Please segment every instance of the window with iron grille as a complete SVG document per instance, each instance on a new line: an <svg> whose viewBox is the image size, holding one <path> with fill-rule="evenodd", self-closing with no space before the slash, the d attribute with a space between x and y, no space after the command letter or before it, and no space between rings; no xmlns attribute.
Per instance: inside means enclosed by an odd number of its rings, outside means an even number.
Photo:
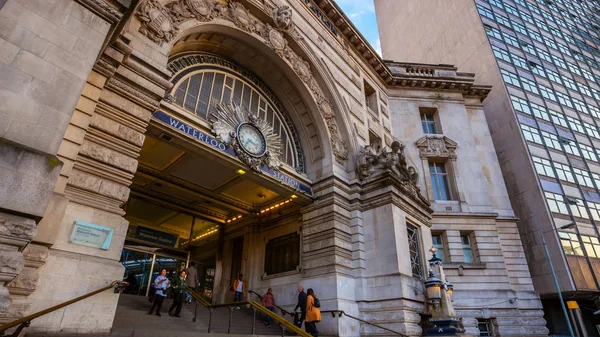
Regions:
<svg viewBox="0 0 600 337"><path fill-rule="evenodd" d="M411 225L407 225L408 245L410 254L410 258L411 266L413 277L419 278L423 278L420 244L419 231L417 227Z"/></svg>
<svg viewBox="0 0 600 337"><path fill-rule="evenodd" d="M478 328L480 332L480 336L495 336L493 323L491 318L489 319L477 318Z"/></svg>

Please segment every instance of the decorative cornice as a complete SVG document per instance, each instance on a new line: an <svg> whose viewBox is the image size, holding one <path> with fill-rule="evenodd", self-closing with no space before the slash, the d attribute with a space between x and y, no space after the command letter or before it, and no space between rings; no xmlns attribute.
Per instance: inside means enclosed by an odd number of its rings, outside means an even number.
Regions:
<svg viewBox="0 0 600 337"><path fill-rule="evenodd" d="M441 90L453 90L462 92L465 95L478 97L483 101L487 96L491 90L491 86L477 86L473 85L474 75L466 73L457 73L456 68L446 65L435 65L402 63L385 60L381 58L367 40L352 23L339 7L333 0L313 0L319 7L336 26L342 34L371 68L385 83L391 86L431 88ZM449 68L452 69L459 76L453 80L450 78L437 78ZM403 74L394 73L394 65L400 65L404 66L405 70Z"/></svg>
<svg viewBox="0 0 600 337"><path fill-rule="evenodd" d="M482 101L486 98L492 88L492 86L474 85L475 75L471 73L458 72L455 66L441 64L437 65L414 63L395 62L386 60L385 63L390 70L392 75L392 79L388 84L392 86L411 88L450 91L459 92L466 96L476 96Z"/></svg>
<svg viewBox="0 0 600 337"><path fill-rule="evenodd" d="M110 23L111 24L115 24L119 22L123 17L123 13L116 8L111 5L104 0L75 0L80 4L86 8Z"/></svg>
<svg viewBox="0 0 600 337"><path fill-rule="evenodd" d="M313 0L318 6L336 26L338 30L352 45L360 56L362 56L366 62L380 77L384 82L390 84L392 80L392 74L384 62L371 45L367 41L366 39L352 23L335 2L331 0Z"/></svg>

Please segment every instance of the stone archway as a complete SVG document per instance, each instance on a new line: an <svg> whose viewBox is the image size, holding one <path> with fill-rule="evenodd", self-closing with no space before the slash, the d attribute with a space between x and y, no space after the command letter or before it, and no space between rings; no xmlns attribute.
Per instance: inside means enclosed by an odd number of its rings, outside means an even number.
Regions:
<svg viewBox="0 0 600 337"><path fill-rule="evenodd" d="M63 266L77 264L83 267L66 269L61 277L72 279L84 278L92 280L77 289L83 294L122 276L122 267L118 261L128 226L122 207L129 197L129 186L136 171L145 133L152 116L171 87L171 72L167 69L168 57L177 38L201 28L221 26L232 32L251 38L267 50L286 76L306 94L301 98L309 104L308 112L318 128L323 153L329 157L319 161L321 176L318 189L329 189L320 199L304 211L302 231L307 240L303 249L303 269L308 270L350 268L352 258L350 210L332 205L345 201L347 193L336 181L334 166L345 168L349 153L355 153L351 139L352 132L343 113L344 109L332 88L333 81L322 69L306 43L302 43L290 20L291 11L285 7L253 7L252 12L237 1L225 4L212 0L190 0L166 1L149 0L141 2L124 31L110 41L89 75L86 86L69 126L77 130L76 134L67 133L63 141L64 151L58 153L64 164L54 198L37 230L40 235L32 240L50 247L46 264L39 268L39 279L50 280ZM97 320L88 323L82 332L100 332L110 330L116 304L115 294L106 293L94 298L78 309L61 310L48 317L33 322L32 331L59 331L64 328L63 318L75 315L91 315L92 308L103 308L102 313L94 312ZM68 241L75 221L83 221L114 229L115 235L109 250L99 251L75 246ZM33 288L30 296L21 301L20 315L33 313L64 301L51 295L53 290L49 287ZM174 10L183 15L188 15L194 7L198 14L175 23L170 11ZM209 4L210 12L203 11L201 4ZM256 17L269 18L270 23L264 23ZM321 258L324 251L331 254L331 258Z"/></svg>
<svg viewBox="0 0 600 337"><path fill-rule="evenodd" d="M131 20L129 27L131 34L141 34L140 38L150 45L154 44L162 53L168 53L176 41L180 38L196 31L202 31L201 26L211 23L235 28L255 39L268 48L283 61L293 72L310 94L315 107L324 121L330 143L329 147L335 161L340 164L344 164L348 158L349 149L344 139L349 139L350 132L342 117L336 116L336 109L328 95L322 88L324 81L320 80L321 74L316 74L311 66L299 53L309 54L308 50L297 43L301 38L292 21L292 11L289 7L284 5L268 9L261 14L271 16L274 26L265 23L252 14L249 9L239 2L233 1L225 4L217 0L177 0L163 3L157 0L148 0L140 4L136 12L136 19Z"/></svg>

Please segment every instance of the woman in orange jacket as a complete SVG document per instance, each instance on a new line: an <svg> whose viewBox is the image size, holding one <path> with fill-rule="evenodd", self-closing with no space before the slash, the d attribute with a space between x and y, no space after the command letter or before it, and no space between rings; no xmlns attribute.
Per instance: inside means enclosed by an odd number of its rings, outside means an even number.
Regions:
<svg viewBox="0 0 600 337"><path fill-rule="evenodd" d="M312 288L307 290L306 318L305 321L306 331L314 337L318 337L318 331L315 323L321 322L321 313L319 308L320 306Z"/></svg>

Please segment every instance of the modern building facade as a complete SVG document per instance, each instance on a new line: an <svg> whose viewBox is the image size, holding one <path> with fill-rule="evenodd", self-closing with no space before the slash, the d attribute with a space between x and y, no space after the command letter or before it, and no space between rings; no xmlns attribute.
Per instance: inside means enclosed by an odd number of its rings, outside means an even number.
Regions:
<svg viewBox="0 0 600 337"><path fill-rule="evenodd" d="M423 283L432 245L441 251L467 337L486 334L547 336L541 303L533 283L482 105L492 88L475 84L475 74L460 72L453 66L382 61L332 0L246 1L192 0L69 0L45 1L0 0L0 286L0 322L8 322L95 290L115 280L131 280L130 293L147 294L149 282L163 267L176 271L193 261L198 262L202 293L216 304L233 300L229 287L240 272L250 289L262 293L271 286L279 305L291 310L295 306L297 283L315 289L324 310L336 309L414 337L422 334L428 315ZM105 292L32 321L28 331L94 333L110 330L119 294ZM354 336L382 334L379 330L359 322L324 315L319 329L326 335Z"/></svg>
<svg viewBox="0 0 600 337"><path fill-rule="evenodd" d="M484 109L513 207L519 219L519 230L535 287L543 299L545 314L551 333L568 334L541 239L543 234L547 242L563 295L574 309L570 314L573 322L584 321L588 334L598 335L600 320L593 314L598 308L600 277L599 233L600 179L600 49L600 8L596 1L538 0L507 0L409 1L375 0L384 57L412 61L456 64L459 70L476 73L476 83L493 84L493 89L484 102ZM573 230L555 230L571 223L577 224Z"/></svg>

